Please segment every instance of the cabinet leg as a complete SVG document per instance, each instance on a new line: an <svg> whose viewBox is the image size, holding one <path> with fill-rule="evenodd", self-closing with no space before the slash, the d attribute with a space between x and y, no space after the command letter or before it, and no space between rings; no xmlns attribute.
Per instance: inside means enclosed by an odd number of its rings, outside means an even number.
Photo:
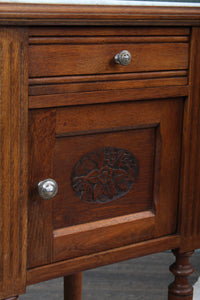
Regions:
<svg viewBox="0 0 200 300"><path fill-rule="evenodd" d="M67 276L64 277L64 300L81 300L82 296L82 273L76 273L78 274L74 274Z"/></svg>
<svg viewBox="0 0 200 300"><path fill-rule="evenodd" d="M193 288L189 283L188 279L189 275L193 273L194 272L194 268L190 265L189 261L190 257L193 253L194 252L181 253L177 250L173 250L174 255L176 256L176 259L175 263L170 266L170 271L174 274L175 278L174 282L169 285L169 287L168 300L192 300L193 298Z"/></svg>

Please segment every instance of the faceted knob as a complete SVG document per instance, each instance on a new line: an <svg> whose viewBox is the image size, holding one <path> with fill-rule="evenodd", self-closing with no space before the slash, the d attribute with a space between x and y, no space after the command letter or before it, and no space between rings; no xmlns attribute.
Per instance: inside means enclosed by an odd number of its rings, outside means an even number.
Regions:
<svg viewBox="0 0 200 300"><path fill-rule="evenodd" d="M55 180L51 179L46 179L38 183L38 191L41 198L46 199L52 199L57 194L58 190L58 186Z"/></svg>
<svg viewBox="0 0 200 300"><path fill-rule="evenodd" d="M125 50L124 50L119 53L115 55L114 59L115 63L120 64L124 66L128 65L131 61L131 55L129 51Z"/></svg>

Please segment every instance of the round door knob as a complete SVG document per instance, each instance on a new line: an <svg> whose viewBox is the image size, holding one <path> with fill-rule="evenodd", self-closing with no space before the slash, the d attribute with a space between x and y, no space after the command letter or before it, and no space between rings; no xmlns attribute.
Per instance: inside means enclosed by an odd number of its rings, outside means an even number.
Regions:
<svg viewBox="0 0 200 300"><path fill-rule="evenodd" d="M49 199L54 198L58 191L58 186L55 180L51 179L46 179L38 183L38 191L41 198L45 199Z"/></svg>
<svg viewBox="0 0 200 300"><path fill-rule="evenodd" d="M114 59L115 63L120 64L124 66L128 65L131 61L131 55L129 51L125 50L124 50L119 53L115 55Z"/></svg>

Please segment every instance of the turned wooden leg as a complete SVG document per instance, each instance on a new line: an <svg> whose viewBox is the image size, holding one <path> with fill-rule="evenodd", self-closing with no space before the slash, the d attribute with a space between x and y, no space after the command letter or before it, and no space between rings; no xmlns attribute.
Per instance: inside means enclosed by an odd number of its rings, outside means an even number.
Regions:
<svg viewBox="0 0 200 300"><path fill-rule="evenodd" d="M189 284L188 279L189 275L193 273L194 272L194 268L190 265L189 261L190 257L193 253L194 252L181 253L177 250L172 251L176 257L176 262L170 266L170 271L174 274L175 278L174 282L173 283L169 285L169 289L168 300L192 300L193 298L193 287Z"/></svg>
<svg viewBox="0 0 200 300"><path fill-rule="evenodd" d="M64 300L81 300L82 296L82 273L76 273L78 274L74 274L67 276L64 277Z"/></svg>

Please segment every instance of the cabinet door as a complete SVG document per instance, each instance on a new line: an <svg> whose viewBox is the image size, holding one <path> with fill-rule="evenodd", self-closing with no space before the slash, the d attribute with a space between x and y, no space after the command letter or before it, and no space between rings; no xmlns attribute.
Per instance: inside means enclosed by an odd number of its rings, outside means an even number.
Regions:
<svg viewBox="0 0 200 300"><path fill-rule="evenodd" d="M183 99L170 99L166 100L143 101L77 106L47 109L36 109L30 111L29 138L29 161L30 165L29 192L29 211L28 258L29 268L61 260L73 258L132 244L138 242L176 233L180 160L182 128L183 104ZM41 198L38 193L37 186L39 182L48 178L54 179L58 185L58 194L52 199L46 200Z"/></svg>

